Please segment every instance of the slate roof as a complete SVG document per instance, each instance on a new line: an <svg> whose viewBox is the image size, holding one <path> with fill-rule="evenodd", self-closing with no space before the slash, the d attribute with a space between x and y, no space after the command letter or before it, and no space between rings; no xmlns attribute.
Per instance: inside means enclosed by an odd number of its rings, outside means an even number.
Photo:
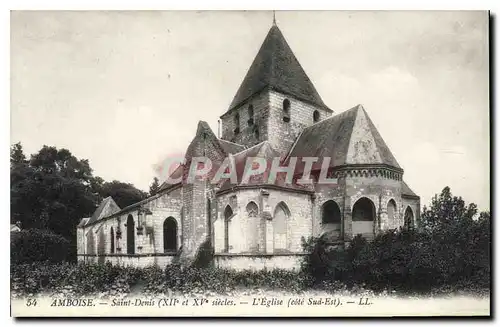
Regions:
<svg viewBox="0 0 500 327"><path fill-rule="evenodd" d="M288 157L330 157L330 167L354 164L385 164L400 169L399 165L366 112L363 106L359 105L355 107L331 117L325 119L303 130L289 153ZM312 169L319 168L322 162L321 159Z"/></svg>
<svg viewBox="0 0 500 327"><path fill-rule="evenodd" d="M274 183L270 184L268 181L270 168L271 168L274 158L280 158L279 152L272 148L271 144L267 141L264 141L256 145L241 152L235 154L231 157L237 176L237 182L238 186L255 186L259 185L266 186L274 186L282 188L287 188L295 190L309 191L313 191L314 189L312 185L303 185L295 183L285 183L285 174L278 174ZM261 174L250 177L248 184L241 184L244 175L247 158L253 158L251 157L265 158L267 165L267 169ZM220 186L219 192L230 189L236 185L232 184L230 179L224 179Z"/></svg>
<svg viewBox="0 0 500 327"><path fill-rule="evenodd" d="M402 188L401 193L404 197L405 196L419 198L419 196L411 190L409 186L403 180L402 184Z"/></svg>
<svg viewBox="0 0 500 327"><path fill-rule="evenodd" d="M90 218L90 217L86 218L82 218L78 225L76 226L78 227L82 227L86 225Z"/></svg>
<svg viewBox="0 0 500 327"><path fill-rule="evenodd" d="M109 196L103 200L92 216L87 223L87 224L92 223L102 218L110 215L119 211L120 211L120 207L114 201L111 196Z"/></svg>
<svg viewBox="0 0 500 327"><path fill-rule="evenodd" d="M234 109L251 96L267 87L274 89L283 93L291 95L299 99L330 110L324 103L318 93L289 46L279 28L273 24L267 35L237 92L230 105L229 110Z"/></svg>
<svg viewBox="0 0 500 327"><path fill-rule="evenodd" d="M219 142L223 148L226 153L231 154L237 153L242 151L246 148L242 145L238 144L221 139L219 139Z"/></svg>

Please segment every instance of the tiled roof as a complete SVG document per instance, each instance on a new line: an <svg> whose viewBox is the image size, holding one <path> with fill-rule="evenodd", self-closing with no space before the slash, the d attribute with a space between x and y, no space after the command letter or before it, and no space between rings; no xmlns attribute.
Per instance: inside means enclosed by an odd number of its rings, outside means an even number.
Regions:
<svg viewBox="0 0 500 327"><path fill-rule="evenodd" d="M360 104L358 106L331 117L325 119L305 129L300 135L289 153L289 157L320 157L318 158L330 157L330 167L354 164L385 164L397 168L401 168L364 109ZM322 159L317 164L321 165Z"/></svg>
<svg viewBox="0 0 500 327"><path fill-rule="evenodd" d="M285 39L279 28L274 24L269 31L261 47L231 103L229 110L234 109L251 96L268 87L293 96L301 100L309 102L329 110L322 100L311 81L301 66Z"/></svg>

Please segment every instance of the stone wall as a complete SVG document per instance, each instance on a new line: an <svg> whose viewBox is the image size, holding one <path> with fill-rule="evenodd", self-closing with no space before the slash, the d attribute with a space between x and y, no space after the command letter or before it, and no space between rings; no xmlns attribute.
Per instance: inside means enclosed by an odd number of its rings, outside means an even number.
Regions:
<svg viewBox="0 0 500 327"><path fill-rule="evenodd" d="M321 222L322 206L326 201L331 200L335 201L339 206L343 219L345 240L353 237L352 224L352 212L355 202L364 197L369 199L375 207L375 221L373 226L374 234L385 230L398 228L404 225L404 212L407 206L411 207L414 213L416 220L420 209L418 199L406 199L402 198L401 193L402 182L398 180L380 177L374 177L360 176L356 177L342 177L338 179L338 185L316 185L316 196L313 214L313 225L314 235L319 236L322 232ZM388 217L388 204L391 199L396 203L396 210L393 217ZM360 228L365 228L369 224L364 224L360 223Z"/></svg>
<svg viewBox="0 0 500 327"><path fill-rule="evenodd" d="M114 255L100 256L82 255L78 255L78 262L95 263L102 263L109 262L114 265L125 266L129 266L142 268L152 266L157 266L161 268L165 268L167 266L172 263L172 262L175 257L174 255L139 255L135 256L127 255Z"/></svg>
<svg viewBox="0 0 500 327"><path fill-rule="evenodd" d="M325 109L269 89L265 89L248 100L238 107L227 114L223 115L221 119L222 125L222 139L237 143L249 147L265 140L269 140L273 148L284 155L295 141L297 137L304 128L313 124L313 114L316 109L319 113L321 121L333 114ZM286 98L290 101L289 122L283 121L283 102ZM254 121L253 125L248 125L249 116L248 107L253 104L254 112ZM235 124L235 115L239 113L239 127ZM259 139L255 137L255 128L258 128L259 134ZM239 128L239 133L235 133L236 126Z"/></svg>
<svg viewBox="0 0 500 327"><path fill-rule="evenodd" d="M300 269L301 263L305 255L306 254L278 255L245 255L223 254L217 254L214 258L216 268L231 269L239 271L244 270L251 270L255 271L264 269L268 270L277 269L296 270Z"/></svg>
<svg viewBox="0 0 500 327"><path fill-rule="evenodd" d="M83 228L82 227L78 227L77 230L77 252L78 254L82 253L81 254L85 253L85 233Z"/></svg>
<svg viewBox="0 0 500 327"><path fill-rule="evenodd" d="M269 132L268 139L275 149L282 154L286 154L293 144L300 133L304 128L313 124L313 114L316 109L320 112L320 121L332 115L330 112L324 109L308 103L299 100L293 97L274 91L270 91L269 96L269 106L270 110L268 126ZM283 102L286 98L290 101L290 107L289 111L290 121L288 122L283 121L284 112L283 109Z"/></svg>
<svg viewBox="0 0 500 327"><path fill-rule="evenodd" d="M414 218L414 227L418 228L419 226L420 228L420 199L412 197L407 197L403 196L402 199L402 208L401 213L404 220L404 214L406 210L408 207L412 210Z"/></svg>
<svg viewBox="0 0 500 327"><path fill-rule="evenodd" d="M182 197L183 207L183 218L184 222L183 227L183 248L182 255L183 259L190 260L194 258L199 248L209 237L211 218L208 212L208 207L210 198L213 191L213 185L209 183L206 179L200 178L187 183L183 187L183 193ZM186 160L195 157L206 157L210 159L212 163L212 169L211 174L215 174L216 170L225 158L225 154L222 149L218 140L206 123L199 123L197 134L189 146L186 156ZM184 173L186 179L190 169L186 169ZM209 174L207 177L214 176Z"/></svg>
<svg viewBox="0 0 500 327"><path fill-rule="evenodd" d="M262 141L267 139L268 131L269 103L269 96L268 92L264 91L256 94L237 108L221 118L222 130L221 138L223 139L249 147L259 143ZM252 104L254 113L253 119L253 123L249 125L249 119L250 119L248 107ZM239 116L239 126L236 126L235 121L235 116L238 112ZM235 133L236 127L239 127L239 132ZM258 131L258 135L256 135L256 130Z"/></svg>
<svg viewBox="0 0 500 327"><path fill-rule="evenodd" d="M78 255L86 255L105 254L98 257L102 261L106 261L108 254L115 255L127 255L127 219L129 215L133 217L134 223L135 255L150 255L164 252L163 236L163 224L166 218L173 217L177 223L177 240L178 248L182 242L181 196L182 189L178 187L154 197L141 206L150 210L153 215L143 215L143 227L139 229L138 213L137 209L131 211L115 217L103 219L95 224L87 226L79 230L80 235L85 235L85 237L79 238ZM115 250L112 254L111 247L111 228L113 228L115 239ZM89 240L95 243L92 245L86 244ZM136 259L122 259L133 262ZM89 249L93 249L93 253L89 253ZM89 238L88 232L93 234ZM121 232L121 237L116 236Z"/></svg>
<svg viewBox="0 0 500 327"><path fill-rule="evenodd" d="M229 253L274 253L274 229L273 222L274 214L278 206L284 204L289 213L286 223L287 234L286 232L287 251L291 253L302 252L302 237L306 239L312 235L312 218L311 213L312 203L311 196L307 194L272 189L268 189L263 192L259 189L243 189L217 196L217 217L214 223L214 246L215 253L224 253L224 241L225 237L224 214L226 206L230 206L234 215L229 224ZM246 211L247 205L251 202L256 203L259 209L258 217L249 217ZM253 247L249 239L258 239L258 251ZM259 223L254 223L257 218Z"/></svg>

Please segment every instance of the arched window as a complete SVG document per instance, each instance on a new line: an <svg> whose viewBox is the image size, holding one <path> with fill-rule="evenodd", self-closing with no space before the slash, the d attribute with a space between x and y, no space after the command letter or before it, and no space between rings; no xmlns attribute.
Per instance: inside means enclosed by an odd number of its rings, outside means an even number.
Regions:
<svg viewBox="0 0 500 327"><path fill-rule="evenodd" d="M316 109L313 113L313 122L315 123L319 121L320 119L320 112L317 110Z"/></svg>
<svg viewBox="0 0 500 327"><path fill-rule="evenodd" d="M283 104L283 121L288 122L290 121L290 105L291 107L290 100L288 99L284 99Z"/></svg>
<svg viewBox="0 0 500 327"><path fill-rule="evenodd" d="M252 126L254 123L254 108L252 104L250 104L248 108L248 126Z"/></svg>
<svg viewBox="0 0 500 327"><path fill-rule="evenodd" d="M256 124L254 131L254 135L257 141L258 139L259 141L260 135L259 130Z"/></svg>
<svg viewBox="0 0 500 327"><path fill-rule="evenodd" d="M341 214L340 209L336 202L332 200L328 200L330 201L325 202L322 207L322 223L325 224L329 224L331 223L336 224L340 224L341 222Z"/></svg>
<svg viewBox="0 0 500 327"><path fill-rule="evenodd" d="M408 206L405 211L404 216L404 224L405 228L413 228L414 226L414 215L412 209Z"/></svg>
<svg viewBox="0 0 500 327"><path fill-rule="evenodd" d="M341 234L341 212L339 206L334 200L330 200L325 202L322 206L321 214L322 220L321 231L322 235L325 235L329 241L334 241L340 238Z"/></svg>
<svg viewBox="0 0 500 327"><path fill-rule="evenodd" d="M388 202L387 207L387 214L390 226L394 220L395 222L397 210L396 209L396 204L394 200L392 199Z"/></svg>
<svg viewBox="0 0 500 327"><path fill-rule="evenodd" d="M102 264L103 263L105 262L105 241L104 228L101 227L98 234L98 238L97 253L99 255L98 259L98 263Z"/></svg>
<svg viewBox="0 0 500 327"><path fill-rule="evenodd" d="M246 245L248 250L255 252L259 251L259 236L262 235L261 226L261 222L258 215L258 205L252 201L247 204L246 209L247 218L246 221Z"/></svg>
<svg viewBox="0 0 500 327"><path fill-rule="evenodd" d="M110 230L110 253L115 253L115 236L113 227L111 227Z"/></svg>
<svg viewBox="0 0 500 327"><path fill-rule="evenodd" d="M274 251L288 250L287 229L287 222L289 215L290 217L290 212L288 208L284 202L280 202L277 206L274 212L273 222L274 244Z"/></svg>
<svg viewBox="0 0 500 327"><path fill-rule="evenodd" d="M165 219L163 226L163 236L164 252L169 252L176 251L177 249L177 224L176 220L172 217L169 217Z"/></svg>
<svg viewBox="0 0 500 327"><path fill-rule="evenodd" d="M89 254L94 255L95 253L95 248L94 231L91 229L90 229L87 234L86 239L86 253Z"/></svg>
<svg viewBox="0 0 500 327"><path fill-rule="evenodd" d="M132 215L128 215L127 222L126 221L127 237L127 254L135 254L135 234L134 230L135 226L134 220Z"/></svg>
<svg viewBox="0 0 500 327"><path fill-rule="evenodd" d="M373 203L370 199L364 197L355 202L353 207L352 214L352 230L353 236L360 234L364 237L368 239L373 239L374 233L375 207Z"/></svg>
<svg viewBox="0 0 500 327"><path fill-rule="evenodd" d="M238 112L234 115L234 124L235 126L234 133L237 134L240 132L240 116Z"/></svg>
<svg viewBox="0 0 500 327"><path fill-rule="evenodd" d="M230 206L229 205L225 207L224 216L224 252L229 252L229 226L230 220L233 215L233 212Z"/></svg>
<svg viewBox="0 0 500 327"><path fill-rule="evenodd" d="M248 217L257 217L258 213L258 207L256 203L252 201L253 202L249 202L246 208L247 213Z"/></svg>

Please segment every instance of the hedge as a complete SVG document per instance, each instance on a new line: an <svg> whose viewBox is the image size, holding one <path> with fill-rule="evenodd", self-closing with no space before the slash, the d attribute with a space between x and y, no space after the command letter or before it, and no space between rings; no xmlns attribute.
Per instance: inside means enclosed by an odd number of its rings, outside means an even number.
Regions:
<svg viewBox="0 0 500 327"><path fill-rule="evenodd" d="M68 259L70 250L70 242L63 237L48 230L32 229L29 229L11 233L11 263L26 263L43 261L56 262L61 262Z"/></svg>
<svg viewBox="0 0 500 327"><path fill-rule="evenodd" d="M116 266L109 264L63 263L55 264L46 262L42 263L19 264L11 265L11 286L14 296L21 296L30 294L53 293L69 295L82 295L97 294L112 295L127 294L135 287L140 287L142 295L166 294L174 292L182 294L193 294L210 292L216 294L227 294L240 290L278 290L296 293L306 289L308 284L307 277L301 272L296 272L278 269L266 271L237 271L214 268L184 268L179 265L169 265L164 270L157 267L139 268Z"/></svg>
<svg viewBox="0 0 500 327"><path fill-rule="evenodd" d="M488 290L490 285L489 225L478 222L445 227L432 233L426 233L414 230L391 230L378 235L374 240L369 242L359 236L352 239L346 247L333 248L322 238L312 238L303 244L305 249L311 253L302 266L306 274L310 275L315 285L327 282L340 281L349 285L364 285L377 292L386 289L401 291L426 293L435 289L444 288L455 290Z"/></svg>

